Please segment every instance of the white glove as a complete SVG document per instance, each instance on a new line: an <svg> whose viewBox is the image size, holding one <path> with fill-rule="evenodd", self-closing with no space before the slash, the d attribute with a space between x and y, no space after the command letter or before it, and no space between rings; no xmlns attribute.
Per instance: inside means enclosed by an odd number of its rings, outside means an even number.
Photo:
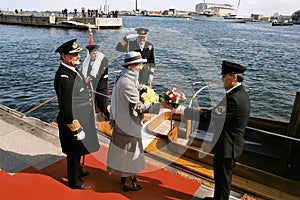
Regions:
<svg viewBox="0 0 300 200"><path fill-rule="evenodd" d="M182 105L180 105L176 108L178 109L173 109L172 112L178 114L184 114L184 109L185 111L186 107Z"/></svg>
<svg viewBox="0 0 300 200"><path fill-rule="evenodd" d="M154 78L153 74L150 74L149 77L149 82L152 83Z"/></svg>
<svg viewBox="0 0 300 200"><path fill-rule="evenodd" d="M83 140L85 137L85 133L82 129L78 134L75 135L77 140Z"/></svg>
<svg viewBox="0 0 300 200"><path fill-rule="evenodd" d="M130 34L125 36L127 40L128 39L135 38L139 35L137 34Z"/></svg>

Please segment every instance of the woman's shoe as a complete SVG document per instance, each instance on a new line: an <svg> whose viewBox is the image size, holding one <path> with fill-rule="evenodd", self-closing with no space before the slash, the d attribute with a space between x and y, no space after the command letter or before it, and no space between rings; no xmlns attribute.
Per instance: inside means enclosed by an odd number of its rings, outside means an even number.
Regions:
<svg viewBox="0 0 300 200"><path fill-rule="evenodd" d="M138 181L139 180L138 177L130 176L132 177L130 177L132 182L134 183ZM124 185L126 180L126 177L121 177L121 181L120 181L122 185Z"/></svg>
<svg viewBox="0 0 300 200"><path fill-rule="evenodd" d="M142 189L143 188L142 185L137 185L139 184L132 183L132 186L123 185L123 190L124 192L131 191L137 191Z"/></svg>
<svg viewBox="0 0 300 200"><path fill-rule="evenodd" d="M122 185L124 185L126 180L126 177L121 177L121 181L120 181Z"/></svg>
<svg viewBox="0 0 300 200"><path fill-rule="evenodd" d="M131 176L131 181L134 183L138 181L139 180L138 177Z"/></svg>

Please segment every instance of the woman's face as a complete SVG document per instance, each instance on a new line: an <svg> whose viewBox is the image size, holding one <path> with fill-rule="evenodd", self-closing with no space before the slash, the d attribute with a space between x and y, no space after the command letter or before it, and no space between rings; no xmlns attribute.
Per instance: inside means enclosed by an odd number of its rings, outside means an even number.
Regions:
<svg viewBox="0 0 300 200"><path fill-rule="evenodd" d="M129 69L134 72L139 73L142 69L144 64L142 63L136 63L138 64L133 64L128 67L128 69Z"/></svg>

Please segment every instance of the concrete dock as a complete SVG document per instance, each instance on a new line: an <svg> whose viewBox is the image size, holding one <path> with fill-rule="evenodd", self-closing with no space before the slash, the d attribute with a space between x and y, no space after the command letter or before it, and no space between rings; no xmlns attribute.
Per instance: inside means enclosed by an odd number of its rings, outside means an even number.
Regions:
<svg viewBox="0 0 300 200"><path fill-rule="evenodd" d="M26 14L22 14L0 13L0 24L22 25L26 26L49 27L75 29L118 29L122 27L122 18L111 18L89 17L73 17L57 16L53 14L47 15Z"/></svg>

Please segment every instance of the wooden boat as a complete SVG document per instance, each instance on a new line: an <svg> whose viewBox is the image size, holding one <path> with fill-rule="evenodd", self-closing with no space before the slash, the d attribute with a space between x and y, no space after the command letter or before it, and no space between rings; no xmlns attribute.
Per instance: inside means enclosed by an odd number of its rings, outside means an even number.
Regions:
<svg viewBox="0 0 300 200"><path fill-rule="evenodd" d="M298 92L295 99L294 106L290 121L290 123L255 117L250 117L245 134L246 143L245 143L243 153L238 162L234 170L234 174L259 183L264 185L273 187L279 190L298 196L300 196L300 174L298 171L300 164L300 157L295 156L300 149L300 115L299 111L300 107L300 92ZM210 147L209 148L210 142L209 141L212 137L211 133L209 133L202 131L193 131L191 121L187 121L183 130L176 127L173 128L168 135L168 139L169 143L168 148L173 152L187 157L194 160L200 160L208 165L212 165L212 161L213 155L209 153Z"/></svg>
<svg viewBox="0 0 300 200"><path fill-rule="evenodd" d="M243 153L236 165L234 169L233 186L243 191L257 194L264 198L277 199L297 199L300 195L300 175L299 171L300 163L300 157L297 155L300 150L300 92L297 92L295 100L293 110L289 123L264 118L254 117L250 117L245 136L246 141ZM156 159L163 160L176 165L192 174L199 174L212 180L213 176L212 166L213 164L213 156L210 152L210 141L213 135L204 131L197 131L193 130L193 121L182 121L180 115L176 114L172 114L170 110L164 109L157 115L145 115L145 124L143 130L148 135L152 136L151 141L144 144L145 152L152 156ZM98 129L108 137L110 137L112 132L107 121L98 121Z"/></svg>

